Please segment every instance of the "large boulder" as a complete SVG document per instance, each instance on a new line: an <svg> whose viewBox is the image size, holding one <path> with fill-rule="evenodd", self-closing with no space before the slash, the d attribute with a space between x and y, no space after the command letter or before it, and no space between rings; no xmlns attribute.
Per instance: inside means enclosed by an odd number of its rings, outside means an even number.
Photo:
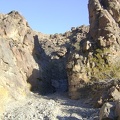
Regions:
<svg viewBox="0 0 120 120"><path fill-rule="evenodd" d="M120 101L118 100L115 102L109 102L103 103L105 104L101 107L99 115L99 120L120 120Z"/></svg>

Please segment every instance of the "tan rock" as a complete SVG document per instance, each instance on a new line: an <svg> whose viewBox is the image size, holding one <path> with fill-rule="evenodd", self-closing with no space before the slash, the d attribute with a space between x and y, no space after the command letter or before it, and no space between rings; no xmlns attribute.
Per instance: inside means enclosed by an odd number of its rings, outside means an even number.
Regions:
<svg viewBox="0 0 120 120"><path fill-rule="evenodd" d="M0 23L0 29L1 27L4 31L0 36L0 79L0 108L2 109L9 100L9 99L13 99L17 100L22 99L27 95L30 90L30 88L28 88L28 78L32 75L32 71L35 69L38 69L38 66L34 59L32 55L34 43L33 45L34 38L33 38L32 34L30 39L30 37L28 37L25 39L26 44L23 44L24 38L24 36L29 36L28 31L31 29L27 26L27 22L26 21L18 12L14 11L10 13L2 16L4 20L1 20ZM38 76L35 76L33 77L34 81L35 81ZM2 26L6 26L7 27L2 27ZM29 43L29 46L25 46L28 45Z"/></svg>
<svg viewBox="0 0 120 120"><path fill-rule="evenodd" d="M108 120L112 120L116 119L115 111L115 107L114 103L105 103L100 110L99 119L100 120L106 120L104 119Z"/></svg>
<svg viewBox="0 0 120 120"><path fill-rule="evenodd" d="M80 44L74 49L77 51L70 55L70 59L68 61L67 66L68 80L71 86L74 80L74 82L78 83L77 81L83 80L85 83L98 80L102 80L114 78L112 79L119 79L120 77L120 73L119 75L120 69L120 53L119 55L120 47L119 43L120 39L119 37L120 33L120 13L119 15L120 9L120 4L119 0L89 0L88 6L90 27L89 32L87 35L85 39L80 40ZM114 99L119 99L119 90L118 92L116 88L112 93L111 93ZM81 85L80 81L78 86L76 86L79 91L80 91L81 87L82 83ZM75 57L76 54L79 54L79 57ZM80 76L74 78L75 75Z"/></svg>
<svg viewBox="0 0 120 120"><path fill-rule="evenodd" d="M4 111L5 105L7 101L8 103L10 99L9 95L9 91L7 90L8 89L2 86L0 86L0 113Z"/></svg>
<svg viewBox="0 0 120 120"><path fill-rule="evenodd" d="M109 93L112 98L116 101L120 100L120 91L117 90L116 87L112 86L114 87L110 88Z"/></svg>

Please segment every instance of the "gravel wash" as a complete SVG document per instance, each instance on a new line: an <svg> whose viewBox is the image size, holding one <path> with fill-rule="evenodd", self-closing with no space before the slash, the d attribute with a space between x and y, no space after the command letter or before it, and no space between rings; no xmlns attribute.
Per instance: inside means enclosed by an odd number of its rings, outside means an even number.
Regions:
<svg viewBox="0 0 120 120"><path fill-rule="evenodd" d="M67 93L58 93L50 94L46 96L42 96L37 94L31 93L26 99L19 101L14 102L8 105L5 112L3 114L0 119L1 120L98 120L99 109L91 108L85 99L77 100L72 100L68 98Z"/></svg>

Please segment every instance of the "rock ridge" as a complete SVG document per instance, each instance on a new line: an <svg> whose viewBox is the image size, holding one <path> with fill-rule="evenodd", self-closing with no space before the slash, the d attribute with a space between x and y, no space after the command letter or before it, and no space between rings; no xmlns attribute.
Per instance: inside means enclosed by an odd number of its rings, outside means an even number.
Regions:
<svg viewBox="0 0 120 120"><path fill-rule="evenodd" d="M119 74L120 68L119 64L120 56L119 58L120 53L119 51L120 47L119 40L120 42L119 35L120 37L119 23L120 25L119 20L120 16L119 14L120 4L118 0L89 0L88 6L90 27L89 32L85 40L81 41L80 48L79 50L71 54L67 65L68 80L69 86L69 96L74 99L78 99L80 97L79 92L84 83L86 83L108 79L112 79L111 78L115 80L120 78ZM83 45L87 46L84 49Z"/></svg>

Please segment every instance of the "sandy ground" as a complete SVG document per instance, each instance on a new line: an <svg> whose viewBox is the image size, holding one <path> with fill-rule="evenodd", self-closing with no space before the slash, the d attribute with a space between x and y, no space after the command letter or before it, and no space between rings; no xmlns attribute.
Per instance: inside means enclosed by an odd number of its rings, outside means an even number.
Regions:
<svg viewBox="0 0 120 120"><path fill-rule="evenodd" d="M37 94L31 93L26 99L19 101L13 102L7 106L7 108L5 112L1 118L1 120L98 120L99 109L91 108L86 99L76 100L72 100L68 98L67 93L58 93L50 94L46 96L42 96Z"/></svg>

